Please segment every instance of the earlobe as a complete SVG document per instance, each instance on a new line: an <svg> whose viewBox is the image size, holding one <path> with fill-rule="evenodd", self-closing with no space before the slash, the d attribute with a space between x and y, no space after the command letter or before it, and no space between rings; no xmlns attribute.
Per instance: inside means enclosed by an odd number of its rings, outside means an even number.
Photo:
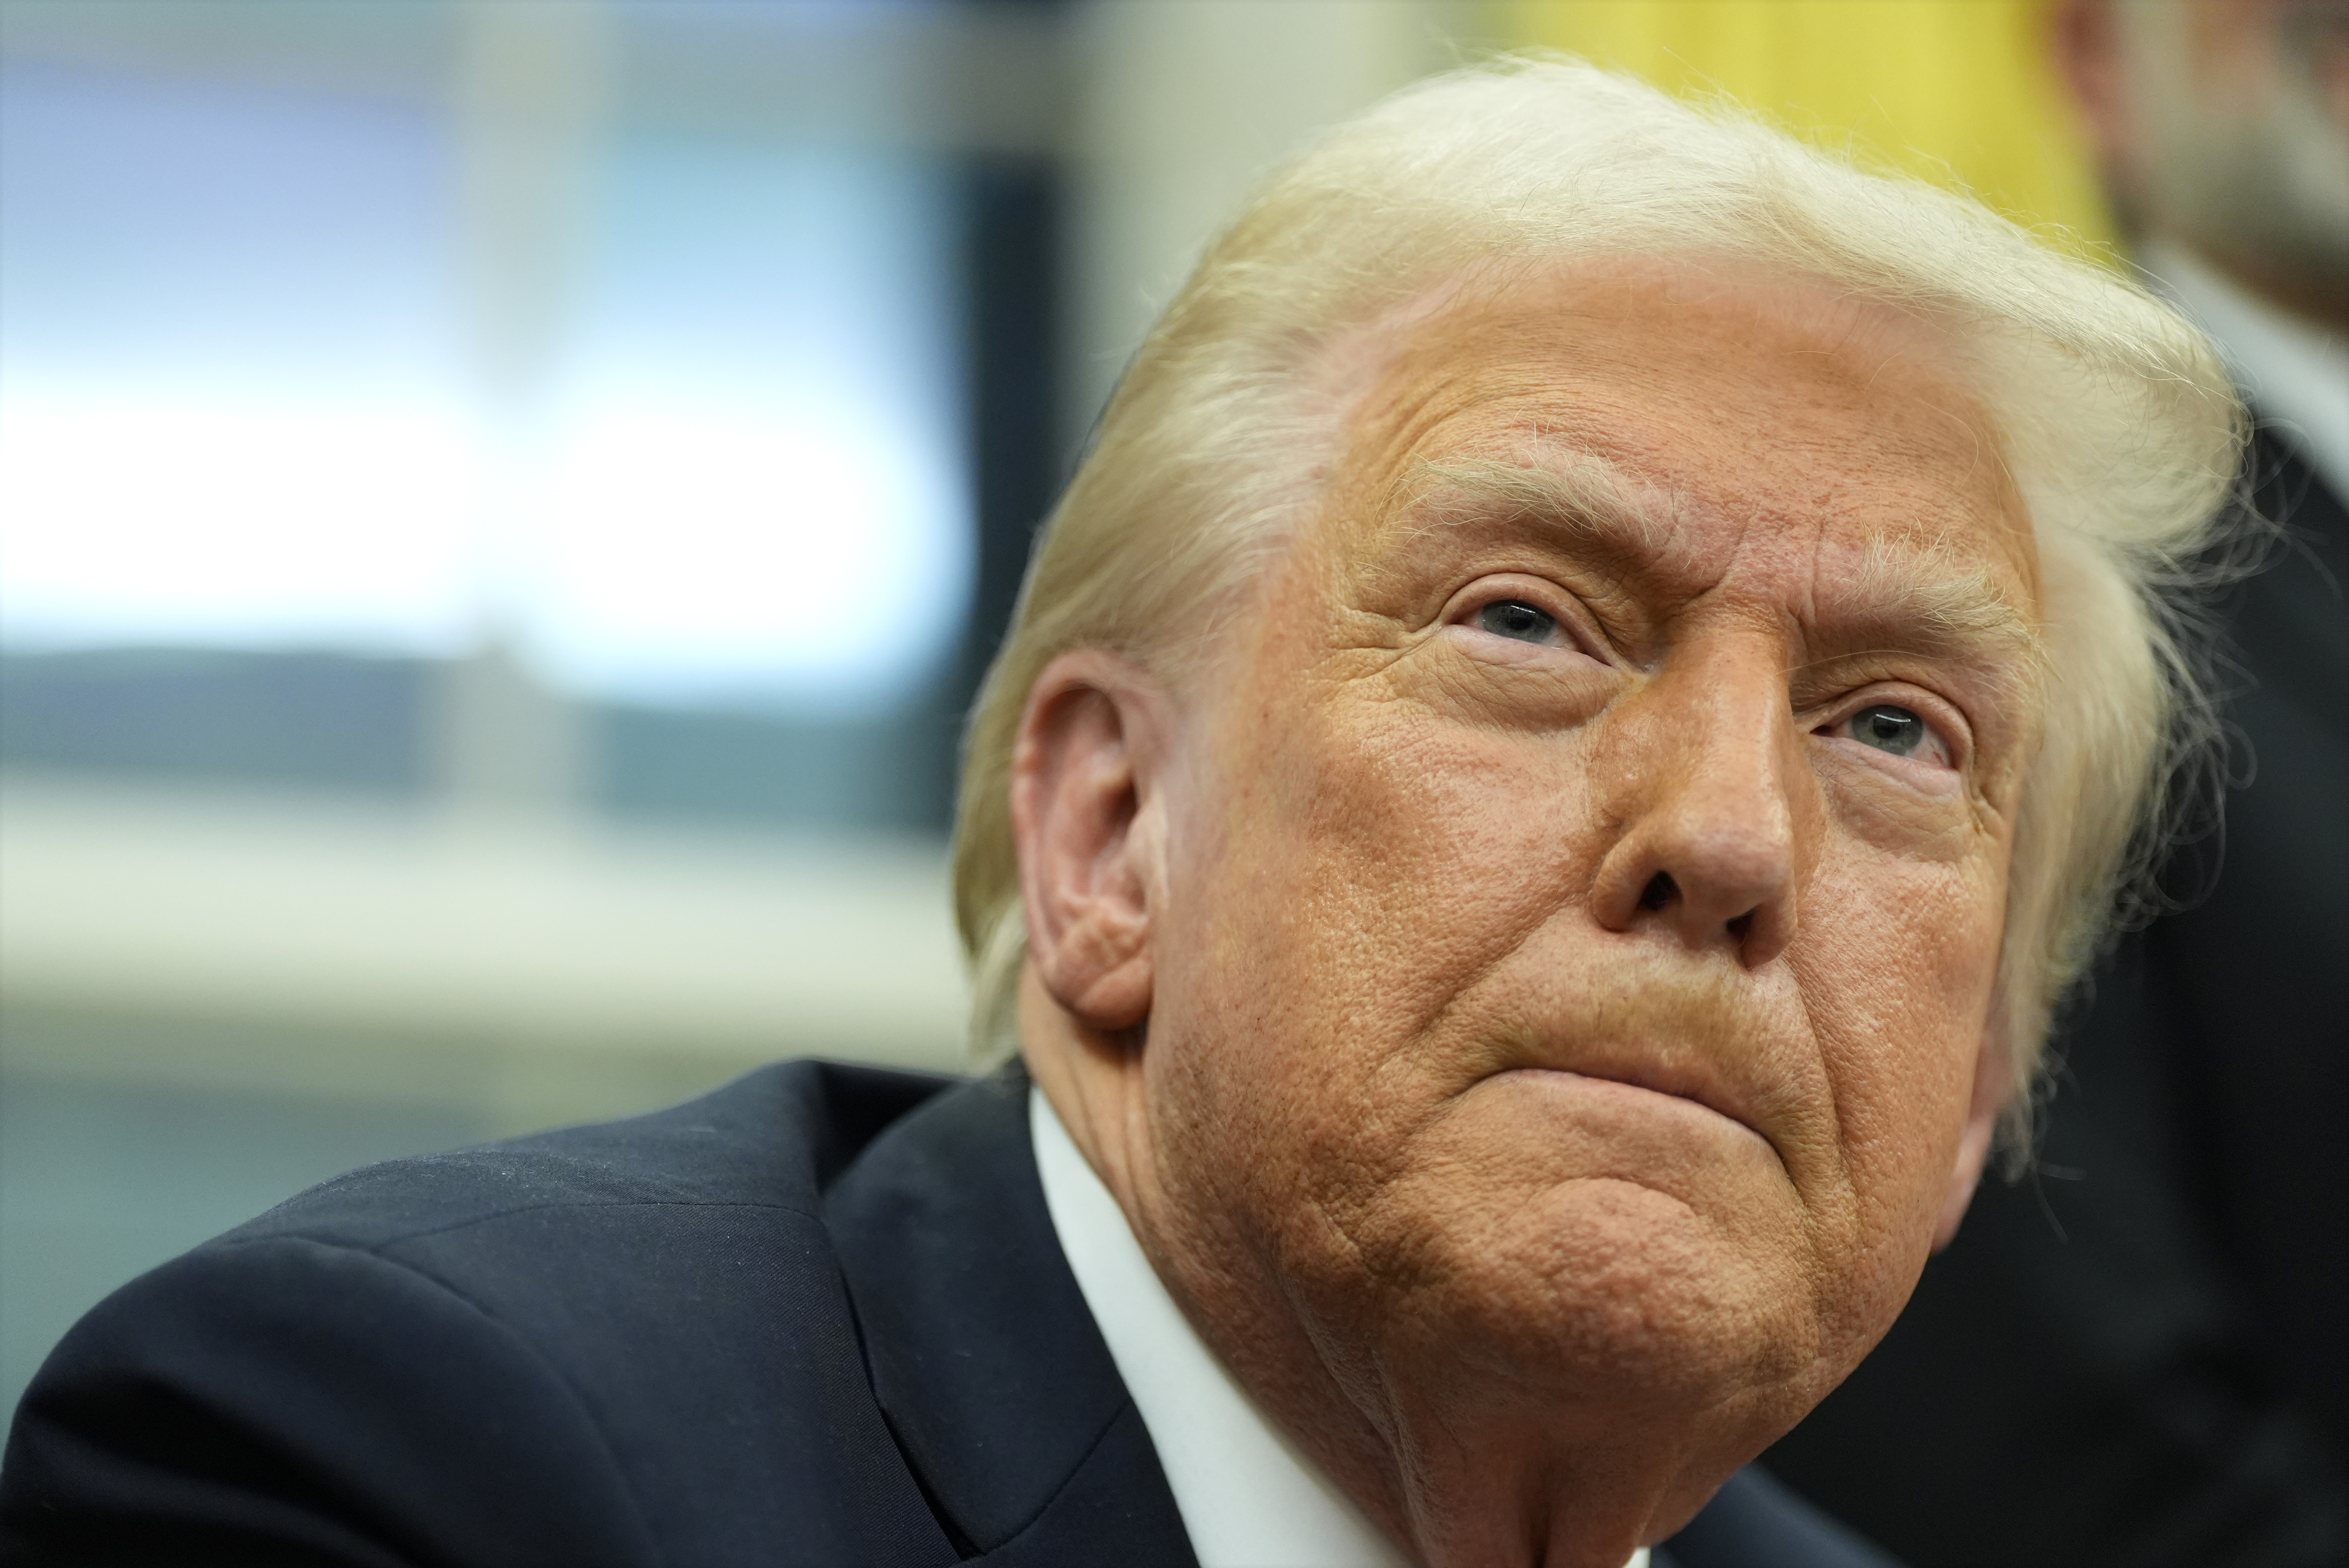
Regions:
<svg viewBox="0 0 2349 1568"><path fill-rule="evenodd" d="M1011 796L1031 960L1048 994L1083 1027L1102 1036L1131 1031L1148 1016L1153 986L1151 918L1163 877L1163 805L1158 761L1164 754L1165 702L1154 680L1131 662L1100 650L1077 650L1052 661L1033 686L1015 749Z"/></svg>
<svg viewBox="0 0 2349 1568"><path fill-rule="evenodd" d="M2010 1094L2012 1053L2007 1047L2003 1026L1994 1026L1987 1033L1978 1057L1967 1119L1932 1239L1932 1250L1938 1253L1952 1242L1977 1189L1993 1142L2000 1119ZM1992 1018L2003 1019L2005 1010L2002 1002L1992 1001Z"/></svg>

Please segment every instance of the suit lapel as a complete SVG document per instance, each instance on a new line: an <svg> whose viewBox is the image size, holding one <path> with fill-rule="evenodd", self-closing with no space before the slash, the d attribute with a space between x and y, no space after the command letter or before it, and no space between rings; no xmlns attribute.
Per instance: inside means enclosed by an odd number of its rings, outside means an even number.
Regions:
<svg viewBox="0 0 2349 1568"><path fill-rule="evenodd" d="M826 1194L825 1212L854 1305L876 1397L897 1442L964 1556L1001 1568L1102 1563L1195 1568L1195 1560L1154 1449L1058 1244L1029 1144L1026 1075L1015 1068L940 1095L885 1131Z"/></svg>

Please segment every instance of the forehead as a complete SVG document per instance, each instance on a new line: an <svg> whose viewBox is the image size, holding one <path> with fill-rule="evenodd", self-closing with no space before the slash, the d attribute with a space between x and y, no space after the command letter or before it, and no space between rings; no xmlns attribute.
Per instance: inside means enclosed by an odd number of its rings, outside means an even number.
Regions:
<svg viewBox="0 0 2349 1568"><path fill-rule="evenodd" d="M1437 305L1417 305L1349 348L1361 377L1331 490L1346 554L1378 558L1395 549L1416 523L1411 504L1435 474L1464 462L1588 473L1647 524L1637 542L1701 583L1777 558L1805 563L1806 578L1900 548L1993 572L2031 602L2036 575L2026 515L2002 464L1993 427L1940 335L1881 305L1854 300L1822 283L1771 276L1737 266L1615 262L1558 266L1456 288Z"/></svg>

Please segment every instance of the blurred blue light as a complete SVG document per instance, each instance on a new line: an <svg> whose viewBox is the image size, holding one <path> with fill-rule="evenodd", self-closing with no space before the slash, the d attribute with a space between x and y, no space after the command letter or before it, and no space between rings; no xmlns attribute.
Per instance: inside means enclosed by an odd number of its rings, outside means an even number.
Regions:
<svg viewBox="0 0 2349 1568"><path fill-rule="evenodd" d="M746 701L835 708L883 706L920 686L957 642L971 565L960 413L949 175L919 155L615 130L595 152L593 211L570 264L564 335L526 436L493 418L467 369L452 138L440 119L397 103L11 67L0 105L0 635L17 647L172 642L455 652L490 629L514 635L548 676L580 692L658 701Z"/></svg>
<svg viewBox="0 0 2349 1568"><path fill-rule="evenodd" d="M326 385L444 389L461 353L450 252L454 218L453 157L446 124L418 106L21 63L0 72L0 369L41 382L171 383L195 392Z"/></svg>
<svg viewBox="0 0 2349 1568"><path fill-rule="evenodd" d="M972 562L960 427L949 189L936 162L900 153L748 147L689 137L644 135L609 151L571 353L559 378L550 511L541 535L545 566L529 638L561 676L589 686L651 699L749 694L761 683L807 702L877 700L924 677L955 645Z"/></svg>

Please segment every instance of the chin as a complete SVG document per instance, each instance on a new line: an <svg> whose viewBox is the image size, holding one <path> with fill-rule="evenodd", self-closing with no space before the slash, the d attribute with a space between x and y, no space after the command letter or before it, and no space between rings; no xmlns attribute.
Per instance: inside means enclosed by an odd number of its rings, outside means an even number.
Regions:
<svg viewBox="0 0 2349 1568"><path fill-rule="evenodd" d="M1764 1427L1792 1425L1839 1375L1811 1265L1812 1243L1791 1182L1764 1140L1707 1110L1637 1104L1644 1090L1588 1096L1568 1086L1570 1117L1559 1124L1555 1084L1508 1085L1447 1122L1439 1146L1386 1193L1363 1260L1383 1277L1415 1282L1398 1303L1398 1328L1475 1370L1544 1400L1608 1411L1745 1406Z"/></svg>
<svg viewBox="0 0 2349 1568"><path fill-rule="evenodd" d="M1488 1316L1478 1336L1524 1375L1553 1377L1563 1388L1599 1390L1613 1401L1712 1402L1728 1394L1808 1382L1821 1339L1807 1285L1766 1243L1776 1227L1764 1223L1741 1234L1729 1230L1678 1196L1609 1175L1570 1180L1529 1200L1497 1246L1479 1258L1460 1258L1472 1298L1507 1305L1516 1310Z"/></svg>

